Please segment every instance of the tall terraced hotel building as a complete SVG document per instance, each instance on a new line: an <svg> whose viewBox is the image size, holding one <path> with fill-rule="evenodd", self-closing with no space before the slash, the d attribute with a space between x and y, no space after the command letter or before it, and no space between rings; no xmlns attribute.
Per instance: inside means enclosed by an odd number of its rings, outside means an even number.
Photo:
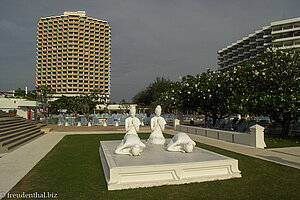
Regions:
<svg viewBox="0 0 300 200"><path fill-rule="evenodd" d="M79 11L75 12L66 12L62 15L42 18L38 21L37 30L37 44L36 67L36 86L50 86L55 92L54 97L59 97L63 95L68 96L74 96L85 93L89 93L94 90L98 90L109 98L110 94L110 72L111 56L110 52L111 46L111 31L110 24L106 21L93 18L86 16L85 11Z"/></svg>
<svg viewBox="0 0 300 200"><path fill-rule="evenodd" d="M220 70L235 66L241 63L250 59L255 60L258 55L267 48L271 47L284 50L285 49L300 49L300 17L289 19L279 21L271 22L271 24L262 28L234 43L218 51L218 65L220 66Z"/></svg>

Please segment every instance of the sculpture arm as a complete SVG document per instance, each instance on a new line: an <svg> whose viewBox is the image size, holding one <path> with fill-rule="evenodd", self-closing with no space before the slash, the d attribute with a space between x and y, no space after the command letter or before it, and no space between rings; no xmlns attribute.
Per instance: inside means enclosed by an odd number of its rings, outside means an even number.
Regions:
<svg viewBox="0 0 300 200"><path fill-rule="evenodd" d="M157 121L158 124L162 132L165 130L165 125L167 124L164 118L160 117Z"/></svg>
<svg viewBox="0 0 300 200"><path fill-rule="evenodd" d="M181 144L180 146L178 141L175 142L167 146L167 150L169 151L178 152L176 151L184 152L184 150L182 150Z"/></svg>
<svg viewBox="0 0 300 200"><path fill-rule="evenodd" d="M125 121L125 127L126 133L129 129L128 118L126 118Z"/></svg>
<svg viewBox="0 0 300 200"><path fill-rule="evenodd" d="M128 148L128 145L124 144L125 145L119 145L115 151L115 154L128 155L130 155L129 151L122 151L126 148Z"/></svg>
<svg viewBox="0 0 300 200"><path fill-rule="evenodd" d="M154 118L152 118L151 120L150 127L151 125L151 130L154 131L156 127L155 125L154 127Z"/></svg>
<svg viewBox="0 0 300 200"><path fill-rule="evenodd" d="M160 119L156 117L153 117L151 120L151 130L153 131L158 128L159 130L160 128L163 132L163 130L160 123Z"/></svg>
<svg viewBox="0 0 300 200"><path fill-rule="evenodd" d="M135 118L134 122L133 120L133 125L137 133L139 130L140 124L141 124L139 119L137 118Z"/></svg>

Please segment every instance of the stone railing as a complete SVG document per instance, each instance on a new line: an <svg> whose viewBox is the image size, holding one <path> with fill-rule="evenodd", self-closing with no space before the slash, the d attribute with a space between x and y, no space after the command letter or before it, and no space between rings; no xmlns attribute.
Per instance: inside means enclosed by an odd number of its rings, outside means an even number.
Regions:
<svg viewBox="0 0 300 200"><path fill-rule="evenodd" d="M230 131L221 130L208 128L195 127L193 126L179 125L179 122L175 120L174 123L174 130L194 134L202 136L216 139L221 140L228 142L234 143L251 146L258 148L262 148L266 147L266 145L264 141L264 127L261 126L257 124L251 127L250 128L250 134L248 133L241 133Z"/></svg>

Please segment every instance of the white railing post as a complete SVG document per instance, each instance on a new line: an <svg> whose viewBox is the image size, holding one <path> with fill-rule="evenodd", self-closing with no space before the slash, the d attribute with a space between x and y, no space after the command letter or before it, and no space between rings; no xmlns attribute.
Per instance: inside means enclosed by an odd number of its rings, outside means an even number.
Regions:
<svg viewBox="0 0 300 200"><path fill-rule="evenodd" d="M262 148L266 147L266 145L264 139L264 130L265 128L257 124L250 127L251 142L251 146L257 147L258 148Z"/></svg>
<svg viewBox="0 0 300 200"><path fill-rule="evenodd" d="M175 119L173 123L173 127L175 131L176 130L176 126L180 125L180 120L179 119Z"/></svg>

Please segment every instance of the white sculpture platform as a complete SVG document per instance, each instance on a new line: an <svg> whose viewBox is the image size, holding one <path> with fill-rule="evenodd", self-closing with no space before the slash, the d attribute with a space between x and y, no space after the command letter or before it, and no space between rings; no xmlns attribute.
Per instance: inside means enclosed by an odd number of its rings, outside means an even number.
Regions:
<svg viewBox="0 0 300 200"><path fill-rule="evenodd" d="M107 184L109 190L117 190L133 188L158 186L163 185L183 184L187 183L220 180L241 177L241 173L238 168L238 160L233 159L219 154L195 147L193 153L169 152L162 148L162 146L154 145L146 142L146 147L140 156L118 155L113 153L121 141L100 141L99 153Z"/></svg>

